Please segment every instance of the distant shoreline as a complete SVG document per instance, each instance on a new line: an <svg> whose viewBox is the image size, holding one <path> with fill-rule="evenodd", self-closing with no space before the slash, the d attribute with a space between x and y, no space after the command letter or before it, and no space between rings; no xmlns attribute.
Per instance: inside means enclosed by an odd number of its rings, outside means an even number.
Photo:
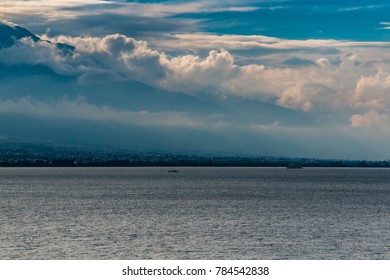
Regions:
<svg viewBox="0 0 390 280"><path fill-rule="evenodd" d="M223 155L195 153L186 153L163 151L137 151L112 149L105 149L97 147L49 146L42 145L12 144L0 145L0 167L282 167L292 169L296 169L308 167L349 167L390 168L390 160L379 160L316 158L261 155Z"/></svg>
<svg viewBox="0 0 390 280"><path fill-rule="evenodd" d="M72 159L38 160L27 160L5 161L0 162L0 167L277 167L286 168L292 164L297 164L301 168L288 168L291 169L298 169L310 167L315 167L360 168L390 168L390 162L388 161L333 160L311 159L279 159L267 160L259 158L250 159L240 158L236 160L232 160L228 158L219 158L215 160L207 158L200 158L192 160L163 161L147 160L143 161L121 160L93 161L79 161Z"/></svg>

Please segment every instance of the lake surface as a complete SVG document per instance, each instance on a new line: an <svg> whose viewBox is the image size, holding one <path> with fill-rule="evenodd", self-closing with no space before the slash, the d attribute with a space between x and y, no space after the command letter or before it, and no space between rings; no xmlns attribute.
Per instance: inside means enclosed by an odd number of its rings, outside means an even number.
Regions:
<svg viewBox="0 0 390 280"><path fill-rule="evenodd" d="M177 168L178 173L168 173L169 168L1 168L0 173L0 259L390 259L390 169L307 168L300 170L291 170L280 168Z"/></svg>

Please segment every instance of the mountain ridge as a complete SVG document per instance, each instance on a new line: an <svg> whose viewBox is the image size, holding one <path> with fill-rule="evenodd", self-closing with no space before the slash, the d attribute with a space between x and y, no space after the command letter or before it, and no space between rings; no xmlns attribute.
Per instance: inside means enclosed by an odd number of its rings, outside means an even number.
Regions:
<svg viewBox="0 0 390 280"><path fill-rule="evenodd" d="M52 42L47 40L43 40L38 36L34 34L28 30L18 25L9 22L1 21L0 19L0 48L8 48L14 45L16 40L20 40L25 38L29 38L36 43L40 41L44 41L52 44ZM60 43L55 43L56 47L60 50L65 54L69 54L75 50L74 46L68 44Z"/></svg>
<svg viewBox="0 0 390 280"><path fill-rule="evenodd" d="M117 148L136 149L140 151L163 149L167 151L184 152L224 153L292 155L305 154L305 148L297 144L295 140L285 140L285 134L274 135L268 131L275 126L294 125L314 126L314 121L302 113L265 102L249 100L242 97L228 96L221 97L207 92L199 95L194 95L166 90L134 80L80 82L78 75L63 75L59 73L48 64L5 64L0 61L0 80L2 87L0 95L0 136L24 138L56 144L83 144ZM9 47L17 40L28 37L37 42L41 39L24 28L16 25L0 23L0 44ZM60 55L67 55L72 53L60 53Z"/></svg>

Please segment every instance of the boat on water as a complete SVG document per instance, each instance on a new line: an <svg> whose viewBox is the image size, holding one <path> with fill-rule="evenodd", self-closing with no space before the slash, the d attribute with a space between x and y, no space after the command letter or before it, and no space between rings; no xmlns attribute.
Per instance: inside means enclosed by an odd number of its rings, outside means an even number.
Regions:
<svg viewBox="0 0 390 280"><path fill-rule="evenodd" d="M168 173L178 173L180 171L176 170L168 170Z"/></svg>

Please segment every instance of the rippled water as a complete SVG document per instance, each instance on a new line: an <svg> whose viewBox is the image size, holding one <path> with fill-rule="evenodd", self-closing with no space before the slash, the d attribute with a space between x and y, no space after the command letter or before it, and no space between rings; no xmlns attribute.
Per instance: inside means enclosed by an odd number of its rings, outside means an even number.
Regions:
<svg viewBox="0 0 390 280"><path fill-rule="evenodd" d="M316 169L290 170L279 168L179 168L179 173L168 173L166 168L0 168L0 259L390 259L390 169Z"/></svg>

